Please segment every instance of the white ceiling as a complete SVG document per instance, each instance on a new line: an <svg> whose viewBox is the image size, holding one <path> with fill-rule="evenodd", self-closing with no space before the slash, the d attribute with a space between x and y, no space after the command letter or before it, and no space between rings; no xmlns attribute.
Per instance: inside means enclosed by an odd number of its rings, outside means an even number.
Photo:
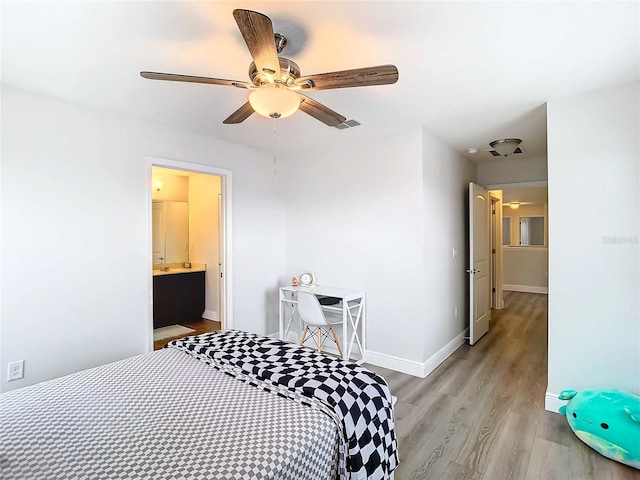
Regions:
<svg viewBox="0 0 640 480"><path fill-rule="evenodd" d="M466 155L466 147L480 147L479 154L468 157L478 161L494 159L485 150L491 140L507 137L522 137L526 154L518 158L546 155L546 101L640 79L640 2L498 2L356 1L142 2L41 2L2 1L2 81L10 85L244 144L266 151L300 151L424 127ZM234 8L254 9L271 17L276 31L290 36L291 46L282 53L301 65L302 75L390 63L398 66L400 80L394 85L313 92L309 95L349 118L359 120L363 126L345 130L330 128L301 112L288 119L275 121L254 115L240 125L222 125L223 120L246 101L247 91L230 87L146 80L138 76L141 69L247 81L250 56L231 14Z"/></svg>

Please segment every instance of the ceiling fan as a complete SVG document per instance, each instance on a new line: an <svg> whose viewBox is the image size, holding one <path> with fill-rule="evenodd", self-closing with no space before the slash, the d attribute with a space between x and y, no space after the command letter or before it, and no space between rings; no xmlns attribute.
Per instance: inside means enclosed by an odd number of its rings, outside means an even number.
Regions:
<svg viewBox="0 0 640 480"><path fill-rule="evenodd" d="M243 122L254 112L266 117L277 118L284 118L295 113L298 109L329 126L337 127L347 121L345 117L300 92L364 86L392 84L398 80L398 69L393 65L385 65L303 76L297 64L289 59L278 56L286 45L287 39L283 36L274 32L270 17L251 10L235 9L233 15L253 59L248 71L251 83L242 81L176 74L142 71L139 75L148 79L211 84L230 86L251 90L248 101L222 122L226 124L235 124Z"/></svg>

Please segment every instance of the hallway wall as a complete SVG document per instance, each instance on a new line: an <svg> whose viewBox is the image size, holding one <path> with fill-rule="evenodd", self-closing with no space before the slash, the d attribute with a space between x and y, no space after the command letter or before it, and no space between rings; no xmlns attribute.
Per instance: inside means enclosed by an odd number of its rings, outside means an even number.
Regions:
<svg viewBox="0 0 640 480"><path fill-rule="evenodd" d="M593 387L617 387L640 394L640 262L640 123L640 82L578 96L550 101L548 107L549 189L549 356L548 395L552 397L563 389L581 389ZM580 209L575 208L577 194L580 200Z"/></svg>

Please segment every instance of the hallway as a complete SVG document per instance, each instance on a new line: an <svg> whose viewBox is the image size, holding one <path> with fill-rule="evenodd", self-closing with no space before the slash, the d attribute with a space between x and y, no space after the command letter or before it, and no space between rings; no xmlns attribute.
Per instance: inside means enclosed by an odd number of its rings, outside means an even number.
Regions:
<svg viewBox="0 0 640 480"><path fill-rule="evenodd" d="M396 480L429 479L459 479L492 480L517 479L546 480L555 479L640 480L640 471L605 458L581 442L570 429L564 416L543 410L547 381L547 295L505 291L505 309L492 312L490 331L475 346L463 345L424 380L382 368L368 366L387 380L393 394L398 397L395 413L401 463L395 475Z"/></svg>

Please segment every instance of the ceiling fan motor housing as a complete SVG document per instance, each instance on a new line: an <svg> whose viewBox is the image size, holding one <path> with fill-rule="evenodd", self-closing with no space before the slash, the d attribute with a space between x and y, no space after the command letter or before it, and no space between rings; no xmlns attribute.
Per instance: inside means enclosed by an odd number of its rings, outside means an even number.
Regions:
<svg viewBox="0 0 640 480"><path fill-rule="evenodd" d="M300 68L296 63L289 59L282 57L278 57L281 77L280 82L287 86L292 86L296 79L300 77ZM249 76L252 82L255 86L259 87L267 83L274 83L273 74L276 72L264 72L257 69L255 62L251 62L249 69Z"/></svg>

